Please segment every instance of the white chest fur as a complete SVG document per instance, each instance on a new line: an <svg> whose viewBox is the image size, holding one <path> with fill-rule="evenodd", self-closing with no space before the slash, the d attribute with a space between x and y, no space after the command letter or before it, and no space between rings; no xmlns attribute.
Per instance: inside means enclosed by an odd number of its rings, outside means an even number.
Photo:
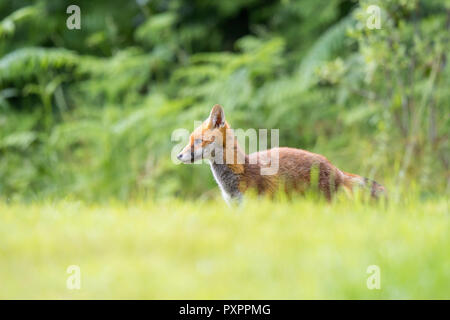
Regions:
<svg viewBox="0 0 450 320"><path fill-rule="evenodd" d="M239 175L235 174L227 165L223 164L218 164L211 162L210 164L213 175L220 188L222 192L223 197L227 203L233 202L235 201L239 202L242 198L242 194L239 190Z"/></svg>

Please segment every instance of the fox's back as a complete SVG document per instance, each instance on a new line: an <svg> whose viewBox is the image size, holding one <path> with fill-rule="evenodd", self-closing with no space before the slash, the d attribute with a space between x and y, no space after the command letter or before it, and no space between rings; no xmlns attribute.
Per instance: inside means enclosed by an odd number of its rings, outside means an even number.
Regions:
<svg viewBox="0 0 450 320"><path fill-rule="evenodd" d="M310 183L311 175L311 168L316 168L318 176L319 188L328 193L330 192L330 187L337 189L342 182L342 173L339 169L332 165L328 159L321 155L310 152L305 150L285 147L281 147L253 153L248 156L249 163L253 163L257 168L266 167L270 165L275 165L271 162L278 160L278 170L276 174L271 177L249 177L257 180L262 179L268 183L270 188L274 188L278 187L280 182L284 184L286 189L293 189L302 190ZM252 170L256 176L258 174L256 170ZM274 153L274 152L278 152L278 156Z"/></svg>

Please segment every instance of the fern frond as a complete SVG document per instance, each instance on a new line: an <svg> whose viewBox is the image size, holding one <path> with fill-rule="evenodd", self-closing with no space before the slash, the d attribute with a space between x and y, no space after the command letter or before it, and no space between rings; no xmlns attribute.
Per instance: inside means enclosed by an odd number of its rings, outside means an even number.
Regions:
<svg viewBox="0 0 450 320"><path fill-rule="evenodd" d="M31 48L24 48L12 52L0 59L0 85L6 82L26 81L35 76L44 74L51 70L74 68L80 62L80 57L75 53L66 49L42 48L33 47Z"/></svg>
<svg viewBox="0 0 450 320"><path fill-rule="evenodd" d="M15 11L11 14L0 21L0 38L10 36L14 33L16 29L16 25L22 21L30 18L37 17L43 13L42 8L38 4L34 6L27 6L19 9Z"/></svg>
<svg viewBox="0 0 450 320"><path fill-rule="evenodd" d="M303 59L296 72L296 77L298 80L299 87L306 90L312 83L314 72L321 64L328 60L337 52L342 49L345 45L346 34L347 30L355 21L350 13L348 16L342 19L337 23L328 29L314 44Z"/></svg>

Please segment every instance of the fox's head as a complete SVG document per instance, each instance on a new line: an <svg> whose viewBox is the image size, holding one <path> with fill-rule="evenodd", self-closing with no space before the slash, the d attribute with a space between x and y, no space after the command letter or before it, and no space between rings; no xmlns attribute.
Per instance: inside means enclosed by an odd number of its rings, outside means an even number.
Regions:
<svg viewBox="0 0 450 320"><path fill-rule="evenodd" d="M229 127L225 120L225 117L223 109L220 105L216 104L212 109L209 117L198 127L192 132L189 138L189 142L177 156L180 161L184 163L192 163L195 161L203 159L211 159L217 156L222 156L217 154L224 149L226 138L227 130Z"/></svg>

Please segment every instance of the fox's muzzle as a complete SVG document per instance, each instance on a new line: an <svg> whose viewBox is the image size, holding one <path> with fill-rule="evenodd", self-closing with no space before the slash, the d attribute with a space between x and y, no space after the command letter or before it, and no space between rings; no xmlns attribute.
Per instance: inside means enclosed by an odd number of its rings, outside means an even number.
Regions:
<svg viewBox="0 0 450 320"><path fill-rule="evenodd" d="M189 154L190 157L189 158L185 157L185 153L187 156L188 152L184 153L183 152L178 154L177 156L178 160L179 160L183 162L188 162L192 163L194 159L194 153L192 150Z"/></svg>

